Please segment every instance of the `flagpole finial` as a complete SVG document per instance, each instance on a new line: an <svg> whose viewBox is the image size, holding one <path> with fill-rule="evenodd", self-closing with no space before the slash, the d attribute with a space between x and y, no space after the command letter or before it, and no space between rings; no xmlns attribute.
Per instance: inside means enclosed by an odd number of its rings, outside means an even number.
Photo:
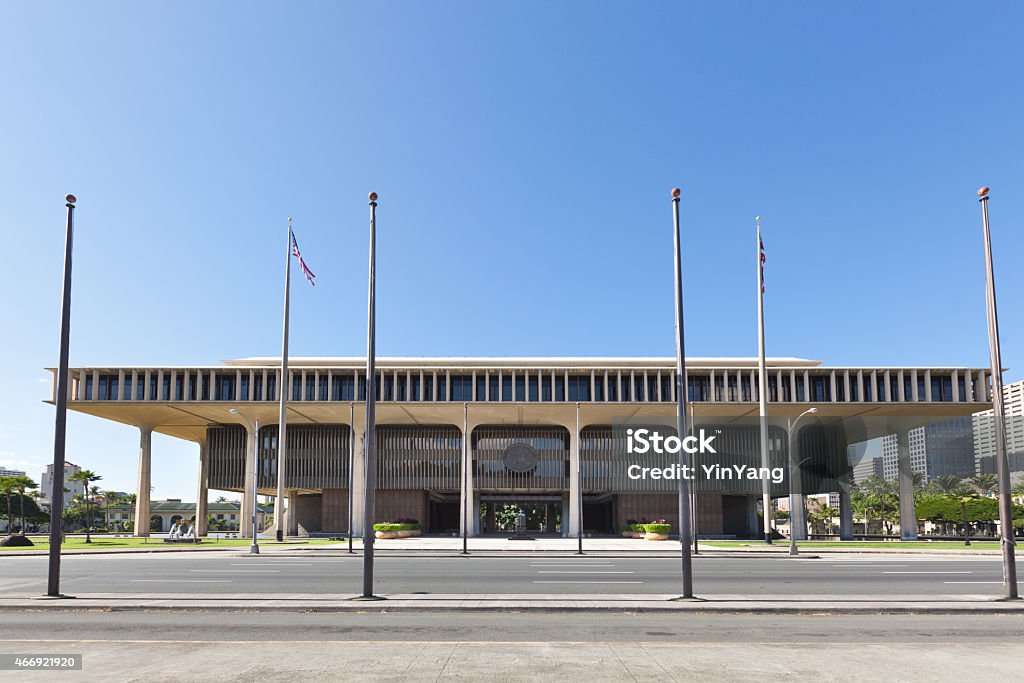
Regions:
<svg viewBox="0 0 1024 683"><path fill-rule="evenodd" d="M977 192L978 196L982 199L986 199L988 195L990 190L988 186L982 186Z"/></svg>
<svg viewBox="0 0 1024 683"><path fill-rule="evenodd" d="M378 196L376 192L370 192L368 196L370 203L375 202L378 198Z"/></svg>
<svg viewBox="0 0 1024 683"><path fill-rule="evenodd" d="M671 190L671 195L673 199L679 199L681 195L681 189L678 187L676 187Z"/></svg>
<svg viewBox="0 0 1024 683"><path fill-rule="evenodd" d="M293 221L293 219L292 217L288 217L287 220L290 225Z"/></svg>
<svg viewBox="0 0 1024 683"><path fill-rule="evenodd" d="M76 197L72 194L67 194L65 198L66 202L69 204L73 204L77 201Z"/></svg>

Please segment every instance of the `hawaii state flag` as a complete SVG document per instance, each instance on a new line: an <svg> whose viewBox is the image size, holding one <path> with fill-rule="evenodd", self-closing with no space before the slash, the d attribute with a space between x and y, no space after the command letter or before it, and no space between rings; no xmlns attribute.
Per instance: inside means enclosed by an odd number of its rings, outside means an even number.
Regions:
<svg viewBox="0 0 1024 683"><path fill-rule="evenodd" d="M293 254L297 259L304 275L311 285L315 286L314 280L316 276L309 268L304 261L301 254L293 232L291 232L291 236L292 250Z"/></svg>
<svg viewBox="0 0 1024 683"><path fill-rule="evenodd" d="M764 281L764 265L766 261L766 256L764 247L763 242L760 236L760 233L758 233L758 237L760 254L760 273L761 291L763 294L765 290Z"/></svg>

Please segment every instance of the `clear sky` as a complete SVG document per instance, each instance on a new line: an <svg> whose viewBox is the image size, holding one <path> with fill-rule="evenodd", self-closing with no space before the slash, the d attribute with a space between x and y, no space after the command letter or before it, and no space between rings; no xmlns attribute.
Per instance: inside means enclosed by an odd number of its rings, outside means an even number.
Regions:
<svg viewBox="0 0 1024 683"><path fill-rule="evenodd" d="M978 186L989 184L1007 381L1024 377L1022 110L1021 5L1014 3L477 3L6 3L0 13L0 217L7 253L0 276L3 307L0 463L39 474L52 456L53 422L47 367L57 363L65 193L78 195L71 364L210 364L228 358L279 354L284 221L291 215L303 253L318 278L315 290L294 279L291 346L294 356L365 354L367 192L378 191L378 353L382 355L672 355L673 347L670 187L683 187L687 349L690 355L756 355L755 214L765 217L767 354L808 357L839 365L988 365ZM104 475L103 488L135 490L137 430L71 413L67 458ZM154 497L195 498L197 446L161 437L154 440Z"/></svg>

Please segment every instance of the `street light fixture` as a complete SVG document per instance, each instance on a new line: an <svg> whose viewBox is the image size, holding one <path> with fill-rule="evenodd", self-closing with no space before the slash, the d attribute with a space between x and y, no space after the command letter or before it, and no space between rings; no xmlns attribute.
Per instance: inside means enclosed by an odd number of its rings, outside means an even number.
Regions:
<svg viewBox="0 0 1024 683"><path fill-rule="evenodd" d="M796 509L795 502L795 495L793 487L796 468L801 463L796 463L793 454L793 431L800 419L809 414L814 414L818 412L817 407L812 407L802 413L794 420L787 420L788 441L787 441L789 453L790 467L789 497L790 517L790 539L789 556L798 556L798 550L795 538L795 525L794 527ZM801 520L804 524L803 517L801 514Z"/></svg>
<svg viewBox="0 0 1024 683"><path fill-rule="evenodd" d="M256 417L255 424L246 416L241 413L236 409L232 408L228 412L243 419L248 427L252 432L254 436L254 463L253 486L253 505L251 522L252 526L252 544L250 547L250 554L259 554L258 535L258 484L259 462L259 421ZM276 514L280 517L280 500L276 508ZM280 518L278 522L280 525Z"/></svg>

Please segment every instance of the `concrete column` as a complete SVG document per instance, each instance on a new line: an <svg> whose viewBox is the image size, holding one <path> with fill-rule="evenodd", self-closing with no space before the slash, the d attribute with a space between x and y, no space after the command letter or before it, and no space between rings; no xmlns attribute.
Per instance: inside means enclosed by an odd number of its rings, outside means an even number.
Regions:
<svg viewBox="0 0 1024 683"><path fill-rule="evenodd" d="M299 536L297 508L297 500L298 494L296 490L287 491L287 509L284 516L285 530L285 536Z"/></svg>
<svg viewBox="0 0 1024 683"><path fill-rule="evenodd" d="M474 492L471 440L471 427L470 434L461 432L463 458L462 462L467 464L468 472L461 472L460 481L460 506L459 510L460 526L460 535L462 534L465 523L469 522L468 536L477 536L476 529L480 526L476 519L479 515L474 512L473 503L475 499ZM469 507L466 509L467 499Z"/></svg>
<svg viewBox="0 0 1024 683"><path fill-rule="evenodd" d="M197 492L196 515L196 536L207 536L208 496L208 466L207 447L204 440L199 443L199 468Z"/></svg>
<svg viewBox="0 0 1024 683"><path fill-rule="evenodd" d="M806 541L808 536L807 531L806 500L805 494L793 494L794 509L790 511L790 518L791 533L796 541Z"/></svg>
<svg viewBox="0 0 1024 683"><path fill-rule="evenodd" d="M252 516L255 505L256 492L253 481L256 467L256 459L257 437L253 430L246 426L247 433L245 466L244 471L244 490L240 514L239 527L239 536L243 538L252 538Z"/></svg>
<svg viewBox="0 0 1024 683"><path fill-rule="evenodd" d="M354 426L353 441L354 448L353 459L352 494L352 518L351 522L354 537L362 537L364 526L364 501L365 497L364 476L365 452L364 448L365 426Z"/></svg>
<svg viewBox="0 0 1024 683"><path fill-rule="evenodd" d="M760 495L749 495L745 497L747 501L747 512L748 536L751 538L758 538L763 539L763 532L762 525L757 516L757 506L760 499Z"/></svg>
<svg viewBox="0 0 1024 683"><path fill-rule="evenodd" d="M568 426L570 439L569 492L569 511L568 536L574 537L578 534L582 520L582 510L580 504L580 496L578 472L580 463L579 438L575 424Z"/></svg>
<svg viewBox="0 0 1024 683"><path fill-rule="evenodd" d="M853 514L850 493L848 488L841 485L839 497L840 522L839 526L840 540L853 540Z"/></svg>
<svg viewBox="0 0 1024 683"><path fill-rule="evenodd" d="M135 520L134 533L135 537L149 536L151 506L150 502L151 486L151 467L152 427L140 427L140 441L137 497L135 511Z"/></svg>
<svg viewBox="0 0 1024 683"><path fill-rule="evenodd" d="M909 440L909 430L902 429L897 433L898 443L898 470L900 517L901 540L917 540L918 536L913 491L913 479L910 461Z"/></svg>

